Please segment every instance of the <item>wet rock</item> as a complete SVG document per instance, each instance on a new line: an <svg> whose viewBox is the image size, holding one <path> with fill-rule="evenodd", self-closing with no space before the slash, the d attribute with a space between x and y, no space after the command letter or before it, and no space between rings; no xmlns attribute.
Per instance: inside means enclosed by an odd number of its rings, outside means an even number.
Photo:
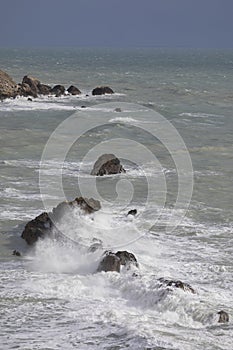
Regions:
<svg viewBox="0 0 233 350"><path fill-rule="evenodd" d="M228 313L222 310L218 312L219 318L218 323L228 323L229 321L229 317Z"/></svg>
<svg viewBox="0 0 233 350"><path fill-rule="evenodd" d="M27 75L23 77L21 88L22 88L22 92L26 92L24 96L32 95L30 96L36 97L39 92L39 88L38 87L40 83L40 82L38 79Z"/></svg>
<svg viewBox="0 0 233 350"><path fill-rule="evenodd" d="M95 163L93 168L90 175L99 176L114 174L118 174L124 172L125 172L125 170L121 164L119 159L113 154L105 154L101 156L100 156L96 162Z"/></svg>
<svg viewBox="0 0 233 350"><path fill-rule="evenodd" d="M10 98L11 97L15 97L17 94L17 85L11 77L5 72L1 70L0 71L0 99Z"/></svg>
<svg viewBox="0 0 233 350"><path fill-rule="evenodd" d="M138 263L136 258L133 253L129 253L128 251L118 251L118 252L114 254L120 259L120 264L126 266L130 266L132 264L137 267L138 267Z"/></svg>
<svg viewBox="0 0 233 350"><path fill-rule="evenodd" d="M101 209L101 205L99 201L92 198L88 199L89 198L79 197L72 202L70 203L73 205L77 205L86 213L90 214Z"/></svg>
<svg viewBox="0 0 233 350"><path fill-rule="evenodd" d="M127 217L129 215L135 216L137 213L137 209L133 209L131 210L127 213Z"/></svg>
<svg viewBox="0 0 233 350"><path fill-rule="evenodd" d="M51 94L51 90L52 90L51 86L44 84L39 83L38 86L38 93L42 95L47 95Z"/></svg>
<svg viewBox="0 0 233 350"><path fill-rule="evenodd" d="M21 236L26 241L28 245L33 245L38 239L39 238L43 238L51 232L50 230L52 226L52 222L50 218L48 213L44 212L38 216L34 219L27 223Z"/></svg>
<svg viewBox="0 0 233 350"><path fill-rule="evenodd" d="M14 250L12 254L12 255L20 257L21 255L21 253L19 251L15 250Z"/></svg>
<svg viewBox="0 0 233 350"><path fill-rule="evenodd" d="M65 91L65 87L62 85L58 85L60 84L56 85L51 89L51 94L56 95L54 96L58 97L62 95L64 95Z"/></svg>
<svg viewBox="0 0 233 350"><path fill-rule="evenodd" d="M121 108L117 107L117 109L116 107L114 111L117 112L122 112Z"/></svg>
<svg viewBox="0 0 233 350"><path fill-rule="evenodd" d="M103 249L103 242L101 240L97 239L93 239L93 243L91 245L88 249L89 250L87 251L92 253L98 250Z"/></svg>
<svg viewBox="0 0 233 350"><path fill-rule="evenodd" d="M106 86L102 86L100 87L96 87L96 88L92 90L92 95L98 95L109 94L113 94L114 92L110 87Z"/></svg>
<svg viewBox="0 0 233 350"><path fill-rule="evenodd" d="M194 294L196 293L195 291L190 285L179 280L169 280L162 278L161 277L158 281L164 286L174 288L179 288L185 291L186 291L190 292Z"/></svg>
<svg viewBox="0 0 233 350"><path fill-rule="evenodd" d="M111 271L120 272L120 259L115 254L109 253L110 254L106 255L100 263L98 267L97 272L101 272L102 271L106 272Z"/></svg>
<svg viewBox="0 0 233 350"><path fill-rule="evenodd" d="M67 89L68 93L70 93L72 95L80 95L81 93L81 91L76 87L72 85Z"/></svg>
<svg viewBox="0 0 233 350"><path fill-rule="evenodd" d="M33 101L32 98L29 98L26 100L32 102Z"/></svg>
<svg viewBox="0 0 233 350"><path fill-rule="evenodd" d="M18 88L17 93L18 95L28 97L26 96L31 96L35 98L37 97L37 93L36 89L32 89L29 84L25 83L20 83L22 84L18 84Z"/></svg>

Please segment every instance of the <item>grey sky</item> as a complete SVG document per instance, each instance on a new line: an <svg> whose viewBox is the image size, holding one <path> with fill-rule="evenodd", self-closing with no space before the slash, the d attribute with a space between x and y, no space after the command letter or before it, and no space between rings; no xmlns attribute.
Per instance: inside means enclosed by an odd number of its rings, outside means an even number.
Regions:
<svg viewBox="0 0 233 350"><path fill-rule="evenodd" d="M13 47L28 46L114 46L122 47L131 46L188 47L204 47L219 48L224 47L233 48L233 0L36 0L0 0L0 47L9 46Z"/></svg>

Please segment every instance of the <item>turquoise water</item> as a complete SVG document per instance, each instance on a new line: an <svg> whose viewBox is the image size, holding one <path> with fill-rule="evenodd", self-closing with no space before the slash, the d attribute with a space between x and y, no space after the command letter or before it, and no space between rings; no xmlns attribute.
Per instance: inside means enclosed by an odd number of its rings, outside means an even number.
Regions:
<svg viewBox="0 0 233 350"><path fill-rule="evenodd" d="M80 97L38 98L31 102L24 98L0 102L0 172L1 287L1 334L3 349L11 349L17 345L19 349L90 349L231 349L233 308L232 299L232 189L233 120L232 115L233 87L233 51L141 49L122 50L104 49L71 49L0 49L1 69L6 71L19 83L25 74L31 74L47 84L75 85L83 92ZM110 274L93 274L100 258L98 254L91 255L63 242L39 242L33 251L29 251L20 237L24 224L45 210L40 192L45 193L47 206L56 205L62 198L55 178L63 166L62 181L66 197L71 200L80 193L80 182L85 191L94 189L90 171L101 147L107 151L112 150L121 157L127 171L125 175L97 179L96 186L104 210L94 215L94 226L86 219L80 224L79 213L74 212L72 221L63 221L61 228L66 236L77 239L88 245L93 237L102 239L107 247L121 246L137 255L142 276L136 280L125 271L120 275ZM177 207L179 171L174 160L175 154L179 157L184 151L191 156L193 176L184 177L188 181L194 180L191 202L179 225L171 232L166 232L166 226L174 223L184 210L185 200ZM57 151L73 138L65 159L47 158L43 168L40 161L54 130L74 115L75 126L58 134ZM178 290L161 300L156 280L161 276L179 279L191 284L198 294L190 295ZM108 85L117 93L111 96L91 97L91 90L98 85ZM168 144L173 143L174 129L178 132L187 149L178 147L174 154L169 153ZM229 325L219 325L215 314L223 308L231 315ZM125 212L135 206L140 213L135 220L125 219ZM164 143L159 138L164 120L170 122ZM22 260L11 256L13 248L23 251ZM82 127L90 130L76 139ZM152 200L147 207L148 194L151 190ZM190 172L185 166L180 173ZM123 112L114 112L117 105ZM164 118L161 123L156 111ZM118 137L122 141L109 143ZM93 122L99 124L94 130ZM131 145L129 139L137 143ZM150 182L154 187L148 189Z"/></svg>

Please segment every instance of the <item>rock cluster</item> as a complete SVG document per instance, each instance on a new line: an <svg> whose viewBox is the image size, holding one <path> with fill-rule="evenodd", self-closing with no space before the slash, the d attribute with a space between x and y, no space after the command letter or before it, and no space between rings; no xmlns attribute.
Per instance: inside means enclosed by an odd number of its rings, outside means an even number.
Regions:
<svg viewBox="0 0 233 350"><path fill-rule="evenodd" d="M0 70L0 99L10 98L14 98L18 96L31 97L35 98L41 95L53 95L57 97L61 96L65 94L76 95L80 95L81 92L76 86L72 85L66 90L64 86L59 84L52 87L48 85L42 83L36 78L32 76L28 75L24 75L22 82L18 84L4 71ZM92 95L114 94L114 92L111 88L107 86L97 87L92 90Z"/></svg>

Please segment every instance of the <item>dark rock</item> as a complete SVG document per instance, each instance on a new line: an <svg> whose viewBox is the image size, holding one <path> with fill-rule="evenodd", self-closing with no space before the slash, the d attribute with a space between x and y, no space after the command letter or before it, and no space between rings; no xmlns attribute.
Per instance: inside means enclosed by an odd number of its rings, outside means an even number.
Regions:
<svg viewBox="0 0 233 350"><path fill-rule="evenodd" d="M1 70L0 71L0 99L15 97L17 94L17 85L14 81L8 74Z"/></svg>
<svg viewBox="0 0 233 350"><path fill-rule="evenodd" d="M20 257L21 255L21 253L19 251L15 250L14 250L12 254L12 255Z"/></svg>
<svg viewBox="0 0 233 350"><path fill-rule="evenodd" d="M68 93L70 93L72 95L80 95L81 93L81 91L76 87L72 85L67 89Z"/></svg>
<svg viewBox="0 0 233 350"><path fill-rule="evenodd" d="M118 174L124 172L125 172L125 170L120 163L120 160L113 154L105 154L101 156L100 156L96 162L95 163L93 168L91 172L91 175L100 176L114 174Z"/></svg>
<svg viewBox="0 0 233 350"><path fill-rule="evenodd" d="M122 112L121 108L117 107L117 109L116 107L114 111L117 112Z"/></svg>
<svg viewBox="0 0 233 350"><path fill-rule="evenodd" d="M39 238L43 238L51 232L52 222L50 218L48 213L44 212L38 216L34 219L27 223L21 236L27 243L27 244L31 245L35 243L38 239Z"/></svg>
<svg viewBox="0 0 233 350"><path fill-rule="evenodd" d="M173 287L182 289L182 290L190 292L194 294L196 293L195 291L190 285L179 280L169 280L162 278L161 277L158 281L163 285L167 287Z"/></svg>
<svg viewBox="0 0 233 350"><path fill-rule="evenodd" d="M98 95L109 94L113 94L114 92L110 87L106 86L102 86L100 87L96 87L96 88L92 90L92 95Z"/></svg>
<svg viewBox="0 0 233 350"><path fill-rule="evenodd" d="M119 251L115 254L120 260L120 264L122 265L129 266L131 264L136 265L134 266L138 267L138 265L136 257L134 256L135 255L126 251Z"/></svg>
<svg viewBox="0 0 233 350"><path fill-rule="evenodd" d="M218 323L228 323L229 321L229 317L228 313L222 310L218 312L219 318Z"/></svg>
<svg viewBox="0 0 233 350"><path fill-rule="evenodd" d="M81 108L86 108L86 106L84 105L82 105Z"/></svg>
<svg viewBox="0 0 233 350"><path fill-rule="evenodd" d="M130 210L127 214L127 215L131 215L135 216L137 213L137 209L134 209Z"/></svg>
<svg viewBox="0 0 233 350"><path fill-rule="evenodd" d="M18 84L18 89L17 93L18 95L28 97L26 96L31 96L35 98L37 97L37 89L32 89L29 84L25 83L21 83L23 84Z"/></svg>
<svg viewBox="0 0 233 350"><path fill-rule="evenodd" d="M28 76L24 76L22 82L22 87L25 84L30 87L30 92L28 86L27 88L27 94L32 96L35 97L36 97L39 92L39 88L38 87L40 83L40 81L36 78L26 75Z"/></svg>
<svg viewBox="0 0 233 350"><path fill-rule="evenodd" d="M51 92L52 88L48 85L43 84L39 83L37 87L38 87L38 93L42 95L49 95Z"/></svg>
<svg viewBox="0 0 233 350"><path fill-rule="evenodd" d="M95 243L91 244L92 245L88 248L88 252L91 252L92 253L96 251L97 250L99 250L103 248L103 242L101 240L97 239L93 239L93 242Z"/></svg>
<svg viewBox="0 0 233 350"><path fill-rule="evenodd" d="M97 272L101 272L102 271L106 272L111 271L120 272L120 260L115 254L109 253L110 254L106 255L100 263L98 267Z"/></svg>
<svg viewBox="0 0 233 350"><path fill-rule="evenodd" d="M31 101L32 102L33 101L32 98L28 98L27 101Z"/></svg>
<svg viewBox="0 0 233 350"><path fill-rule="evenodd" d="M51 94L53 94L57 97L62 96L60 95L64 95L65 91L65 87L62 85L55 85L51 90Z"/></svg>
<svg viewBox="0 0 233 350"><path fill-rule="evenodd" d="M88 199L89 198L78 197L80 198L76 198L72 203L71 201L72 205L76 205L80 206L81 209L85 212L89 214L90 214L101 209L101 205L99 201L92 198Z"/></svg>

